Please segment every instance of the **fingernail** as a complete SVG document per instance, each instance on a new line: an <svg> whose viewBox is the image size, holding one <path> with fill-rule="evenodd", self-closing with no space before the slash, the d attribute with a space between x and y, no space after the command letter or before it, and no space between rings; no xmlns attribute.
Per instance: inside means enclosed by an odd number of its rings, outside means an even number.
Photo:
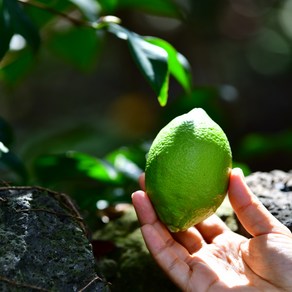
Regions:
<svg viewBox="0 0 292 292"><path fill-rule="evenodd" d="M241 168L236 168L234 169L242 179L243 180L245 180L245 177L243 172Z"/></svg>
<svg viewBox="0 0 292 292"><path fill-rule="evenodd" d="M138 190L136 191L131 194L131 198L133 198L135 196L139 196L140 194L140 197L142 193L142 196L144 192L140 190Z"/></svg>
<svg viewBox="0 0 292 292"><path fill-rule="evenodd" d="M244 241L246 242L242 242L240 245L240 247L241 251L245 254L248 254L249 252L249 242L248 241Z"/></svg>

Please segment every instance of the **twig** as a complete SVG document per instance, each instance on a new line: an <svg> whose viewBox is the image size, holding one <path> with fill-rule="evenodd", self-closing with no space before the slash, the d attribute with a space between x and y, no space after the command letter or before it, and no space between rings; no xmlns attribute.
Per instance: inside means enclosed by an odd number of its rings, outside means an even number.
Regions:
<svg viewBox="0 0 292 292"><path fill-rule="evenodd" d="M3 191L12 190L39 190L39 191L48 193L48 195L52 196L56 199L57 199L59 203L71 213L75 214L74 215L64 214L59 214L59 215L71 217L76 219L79 223L80 228L83 230L84 234L88 237L88 231L85 224L84 225L84 220L81 216L77 209L70 199L66 194L57 192L44 187L36 186L13 186L9 187L0 187L0 191L5 190ZM44 210L49 211L51 210L48 210L44 209ZM29 209L27 210L31 210L33 209ZM18 210L18 212L20 211L22 210Z"/></svg>
<svg viewBox="0 0 292 292"><path fill-rule="evenodd" d="M85 291L86 287L87 288L93 283L97 280L102 281L100 282L105 282L107 284L112 284L104 280L98 276L95 277L95 278L91 280L88 284L79 290L78 291L78 292L82 292Z"/></svg>
<svg viewBox="0 0 292 292"><path fill-rule="evenodd" d="M42 3L37 2L29 0L17 0L23 4L35 7L46 11L52 14L61 16L62 17L66 19L70 22L77 26L80 26L93 27L91 22L89 22L79 19L72 17L71 16L57 10Z"/></svg>
<svg viewBox="0 0 292 292"><path fill-rule="evenodd" d="M0 182L0 184L5 186L8 187L10 186L9 182L7 182L1 179Z"/></svg>
<svg viewBox="0 0 292 292"><path fill-rule="evenodd" d="M45 212L59 216L62 216L71 218L75 219L79 221L83 221L84 220L80 217L75 216L73 215L62 213L56 212L51 210L40 208L32 208L30 209L16 209L16 212L20 213L21 212L39 212L37 211L41 212Z"/></svg>
<svg viewBox="0 0 292 292"><path fill-rule="evenodd" d="M4 203L8 201L6 198L0 197L0 202L4 202Z"/></svg>
<svg viewBox="0 0 292 292"><path fill-rule="evenodd" d="M19 287L22 287L36 290L46 292L50 292L52 291L43 288L28 284L24 283L16 282L5 277L1 276L0 277L0 281L5 282L12 285Z"/></svg>
<svg viewBox="0 0 292 292"><path fill-rule="evenodd" d="M87 21L80 19L75 18L67 14L57 10L42 3L36 2L32 0L18 0L19 2L23 4L32 6L48 12L52 14L60 16L64 18L73 24L77 26L82 26L91 28L96 30L104 28L110 23L114 23L119 24L121 21L118 17L109 15L100 17L100 18L95 21L89 22L91 21Z"/></svg>

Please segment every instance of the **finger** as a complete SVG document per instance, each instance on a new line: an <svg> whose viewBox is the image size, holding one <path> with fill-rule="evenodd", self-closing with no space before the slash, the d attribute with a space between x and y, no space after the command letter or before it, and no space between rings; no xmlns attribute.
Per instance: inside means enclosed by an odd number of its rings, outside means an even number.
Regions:
<svg viewBox="0 0 292 292"><path fill-rule="evenodd" d="M156 214L149 198L145 192L141 191L138 191L132 194L132 201L136 211L137 215L142 226L148 224L153 225L166 242L170 242L170 239L174 238L184 249L180 256L184 259L186 255L185 253L185 249L191 254L197 251L202 247L205 242L199 231L195 228L190 228L186 231L183 232L173 233L172 236L164 225L160 223ZM179 253L181 248L179 248L178 251Z"/></svg>
<svg viewBox="0 0 292 292"><path fill-rule="evenodd" d="M210 268L200 257L191 256L186 250L184 258L182 256L182 252L178 252L177 249L178 244L176 241L166 240L156 228L153 225L147 224L141 227L142 233L147 247L155 260L162 269L175 284L184 291L206 291L214 282L219 280L217 275Z"/></svg>
<svg viewBox="0 0 292 292"><path fill-rule="evenodd" d="M144 190L145 192L145 173L142 173L139 177L139 184L143 191Z"/></svg>
<svg viewBox="0 0 292 292"><path fill-rule="evenodd" d="M141 227L142 234L148 249L157 263L161 267L174 283L180 287L183 287L189 280L191 273L190 267L187 263L187 259L191 257L186 251L185 259L181 259L178 255L174 244L170 240L166 241L165 239L153 225L147 224Z"/></svg>
<svg viewBox="0 0 292 292"><path fill-rule="evenodd" d="M141 225L142 232L143 234L143 229L145 225L150 225L157 231L160 236L167 244L167 245L172 246L175 250L179 257L184 260L189 253L187 251L182 245L175 241L168 230L165 225L160 222L154 210L150 200L146 193L142 191L136 191L132 196L132 201L134 206ZM150 241L155 240L150 238Z"/></svg>
<svg viewBox="0 0 292 292"><path fill-rule="evenodd" d="M138 191L132 194L132 201L141 225L141 229L143 237L148 249L156 261L177 285L182 285L188 276L191 268L188 266L187 261L190 255L184 247L174 240L167 229L158 219L150 201L146 193L142 191Z"/></svg>
<svg viewBox="0 0 292 292"><path fill-rule="evenodd" d="M225 232L230 232L230 230L226 225L217 215L214 214L209 217L200 223L196 225L196 227L203 237L206 242L209 243L214 242L215 238L219 235L223 234Z"/></svg>
<svg viewBox="0 0 292 292"><path fill-rule="evenodd" d="M150 200L146 193L143 191L137 191L132 194L132 202L134 206L136 213L141 225L148 224L154 224L158 219L154 209Z"/></svg>
<svg viewBox="0 0 292 292"><path fill-rule="evenodd" d="M196 252L202 248L206 243L200 232L194 227L190 227L188 230L181 232L177 232L172 235L175 239L177 241L181 244L187 249L190 254L192 254Z"/></svg>
<svg viewBox="0 0 292 292"><path fill-rule="evenodd" d="M230 202L239 220L244 227L252 236L256 236L264 234L273 233L278 233L291 234L288 228L287 228L274 217L264 206L260 201L251 191L245 182L244 177L242 172L240 168L236 168L232 170L230 177L229 192L228 190L229 198Z"/></svg>

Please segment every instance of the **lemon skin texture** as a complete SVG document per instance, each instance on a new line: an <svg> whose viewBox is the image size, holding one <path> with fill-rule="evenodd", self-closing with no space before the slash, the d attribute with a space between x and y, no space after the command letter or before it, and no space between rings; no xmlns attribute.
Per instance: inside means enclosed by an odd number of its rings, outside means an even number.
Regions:
<svg viewBox="0 0 292 292"><path fill-rule="evenodd" d="M145 171L145 179L146 191L160 219L168 228L172 232L183 231L207 218L215 212L222 202L227 192L232 164L232 158L231 149L227 138L220 126L213 121L202 108L196 108L188 113L175 118L160 131L154 140L148 153Z"/></svg>

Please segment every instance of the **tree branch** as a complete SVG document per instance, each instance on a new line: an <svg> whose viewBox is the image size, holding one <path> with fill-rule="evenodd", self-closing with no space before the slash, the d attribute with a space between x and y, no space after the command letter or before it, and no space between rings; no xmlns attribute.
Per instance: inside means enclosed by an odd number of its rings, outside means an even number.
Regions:
<svg viewBox="0 0 292 292"><path fill-rule="evenodd" d="M72 17L69 15L65 13L59 11L42 3L37 2L29 0L18 0L18 2L23 3L21 4L27 5L44 10L52 14L57 15L67 20L73 24L77 26L84 26L93 28L93 24L90 22L89 22L79 19Z"/></svg>
<svg viewBox="0 0 292 292"><path fill-rule="evenodd" d="M35 290L45 292L50 292L52 291L39 287L35 286L25 283L16 282L13 280L7 278L0 275L0 282L5 282L9 284L10 285L15 286L21 288L27 288L31 290Z"/></svg>
<svg viewBox="0 0 292 292"><path fill-rule="evenodd" d="M22 3L22 4L31 6L39 9L44 10L52 14L57 15L65 19L73 24L73 25L87 27L95 29L95 30L104 28L105 27L110 23L114 23L119 24L121 21L118 17L109 15L100 17L98 20L93 22L87 21L80 19L75 18L67 14L57 10L42 3L36 2L32 0L18 0L18 2Z"/></svg>

